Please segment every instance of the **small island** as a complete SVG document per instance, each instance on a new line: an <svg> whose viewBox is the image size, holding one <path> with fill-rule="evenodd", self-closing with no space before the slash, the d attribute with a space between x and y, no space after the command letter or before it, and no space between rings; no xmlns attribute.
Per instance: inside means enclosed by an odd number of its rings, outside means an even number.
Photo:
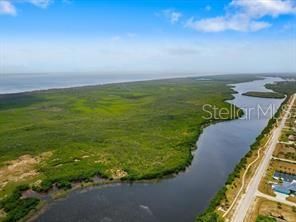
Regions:
<svg viewBox="0 0 296 222"><path fill-rule="evenodd" d="M280 93L272 92L262 92L250 91L242 94L243 95L253 97L268 98L281 99L285 98L285 95Z"/></svg>

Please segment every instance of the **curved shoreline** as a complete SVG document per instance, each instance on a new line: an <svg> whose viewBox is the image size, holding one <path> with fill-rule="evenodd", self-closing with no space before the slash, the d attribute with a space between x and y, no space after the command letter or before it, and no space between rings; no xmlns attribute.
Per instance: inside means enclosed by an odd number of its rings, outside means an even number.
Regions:
<svg viewBox="0 0 296 222"><path fill-rule="evenodd" d="M230 211L235 203L235 201L239 196L241 192L244 188L244 186L241 187L235 199L227 211L223 213L222 217L216 212L217 208L221 203L227 191L227 186L233 183L235 178L233 177L236 173L240 173L242 169L245 170L243 176L243 180L245 180L245 176L248 172L249 168L260 158L260 142L270 131L273 127L276 122L274 118L276 118L280 115L282 107L286 105L290 97L286 94L281 104L277 111L269 121L265 127L262 131L256 138L255 143L251 144L250 149L241 159L235 166L233 170L229 175L226 181L224 186L219 189L211 201L208 207L201 213L197 217L197 222L203 221L203 217L216 218L224 218L226 214ZM249 164L246 169L244 169L246 164L246 159L251 156L255 152L259 156ZM261 97L259 98L274 99L281 99L279 98L271 98ZM254 95L249 97L255 97ZM244 95L247 96L249 95Z"/></svg>
<svg viewBox="0 0 296 222"><path fill-rule="evenodd" d="M248 91L248 92L241 94L243 95L253 97L263 98L280 99L284 99L285 97L286 96L275 92L260 92L252 91Z"/></svg>
<svg viewBox="0 0 296 222"><path fill-rule="evenodd" d="M184 165L180 171L180 167L177 173L176 173L175 169L171 170L172 172L173 173L168 173L163 175L161 178L157 177L153 177L152 179L132 180L123 181L119 180L111 180L105 181L102 183L90 183L82 188L81 187L81 183L80 186L76 186L72 189L62 193L68 195L73 192L77 190L82 190L86 188L87 187L103 187L110 186L113 184L117 184L140 183L145 183L150 184L156 182L158 182L164 179L171 178L173 178L180 174L184 173L191 165L193 161L194 155L194 154L198 148L199 147L193 146L192 146L187 149L191 150L190 154L189 159ZM206 122L202 125L201 126L199 131L198 129L199 134L195 137L194 142L191 144L195 144L199 139L203 132L203 130L209 126L214 125L220 122L226 122L224 121L234 120L242 116L243 114L244 113L240 112L240 116L236 116L236 118L234 118L223 120L217 120ZM231 98L227 98L223 101L231 105L234 105L230 102L235 98L234 96L237 92L233 91L230 95ZM46 203L46 206L41 209L41 213L46 210L48 205ZM237 110L243 110L236 106ZM194 151L191 151L193 147L195 148ZM59 201L62 198L58 198ZM55 199L51 202L53 202L57 199ZM105 184L107 183L108 185ZM49 204L51 203L50 201Z"/></svg>
<svg viewBox="0 0 296 222"><path fill-rule="evenodd" d="M234 91L229 83L227 86L233 91L229 96L229 98L224 99L224 102L230 105L230 109L234 109L237 111L238 115L233 118L221 120L222 119L218 119L207 121L201 125L199 132L194 142L190 142L191 146L187 149L191 150L190 155L186 162L187 163L182 166L181 170L176 171L175 169L170 170L171 172L164 174L161 178L156 176L148 179L132 180L119 179L115 180L116 179L101 178L104 180L101 182L95 182L83 183L79 182L74 186L71 189L65 190L60 189L56 191L50 191L45 194L50 197L50 200L44 201L43 199L37 207L35 211L30 212L30 214L25 217L24 220L29 222L33 221L49 209L50 205L55 202L66 198L73 192L86 190L90 188L96 188L100 189L115 185L130 184L149 184L158 183L163 180L170 179L176 177L180 174L185 173L189 169L192 164L194 157L194 155L198 148L197 143L205 128L223 122L235 120L240 118L244 115L244 111L240 108L232 104L231 101L236 98L233 96L239 92ZM56 192L58 193L56 197ZM94 178L90 178L91 180Z"/></svg>

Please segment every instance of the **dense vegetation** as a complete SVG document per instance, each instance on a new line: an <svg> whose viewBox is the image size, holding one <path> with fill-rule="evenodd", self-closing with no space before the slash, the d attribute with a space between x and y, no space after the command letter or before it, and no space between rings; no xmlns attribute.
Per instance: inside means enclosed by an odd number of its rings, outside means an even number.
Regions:
<svg viewBox="0 0 296 222"><path fill-rule="evenodd" d="M254 151L259 149L261 140L267 135L274 126L278 117L279 117L281 112L281 108L279 108L277 112L274 114L274 118L270 119L267 125L251 146L249 151L240 161L235 167L231 174L229 174L224 186L217 192L215 196L211 201L207 209L201 214L197 217L196 222L219 222L223 220L216 211L217 208L220 204L222 200L226 197L227 185L232 184L235 179L240 177L240 171L246 169L247 165L247 159L251 156ZM286 92L288 96L282 104L283 107L287 103L289 99L289 95L296 92L296 87L293 93L293 88L295 83L290 86L289 90L283 89L288 85L286 84L277 85L280 83L276 83L274 84L269 84L268 87L273 89L277 89L276 91L280 93Z"/></svg>
<svg viewBox="0 0 296 222"><path fill-rule="evenodd" d="M230 105L224 101L232 98L233 91L225 84L254 80L256 76L216 76L208 79L190 78L115 84L100 86L53 90L0 96L0 165L0 169L8 164L7 161L14 160L25 154L29 154L34 157L47 152L52 153L37 165L38 175L21 182L11 181L0 192L1 207L7 214L6 221L15 221L22 217L37 206L40 200L33 198L21 198L21 193L24 187L18 187L19 183L27 183L36 191L45 192L52 188L53 184L59 189L70 189L72 181L88 181L96 175L112 179L120 178L126 180L150 179L178 172L186 167L192 160L191 150L194 146L197 136L202 132L202 126L218 120L207 120L201 117L209 115L201 108L205 104L211 104L220 108L225 107L230 109ZM222 188L211 203L209 209L196 221L220 221L219 217L214 210L225 195L225 188ZM226 184L231 183L246 163L243 158L234 171L229 177ZM236 116L228 116L229 120Z"/></svg>
<svg viewBox="0 0 296 222"><path fill-rule="evenodd" d="M278 82L275 84L266 84L266 88L270 89L281 94L290 95L295 93L296 91L296 81L284 81L282 82Z"/></svg>
<svg viewBox="0 0 296 222"><path fill-rule="evenodd" d="M256 222L275 222L278 221L274 218L266 216L259 215L256 219Z"/></svg>
<svg viewBox="0 0 296 222"><path fill-rule="evenodd" d="M273 92L262 92L251 91L247 92L242 94L242 95L254 97L267 98L272 98L281 99L285 97L285 95L279 93Z"/></svg>
<svg viewBox="0 0 296 222"><path fill-rule="evenodd" d="M39 199L35 198L22 198L22 191L26 190L29 188L26 186L18 186L10 195L0 201L0 208L1 208L5 211L6 215L5 220L4 218L3 222L14 222L19 220L25 216L32 210L36 208L40 201Z"/></svg>
<svg viewBox="0 0 296 222"><path fill-rule="evenodd" d="M199 222L218 222L223 221L221 217L217 214L216 210L217 208L220 204L222 200L226 198L227 185L229 185L233 183L235 179L240 177L241 170L242 170L246 169L247 165L247 159L251 156L254 151L260 148L260 142L263 137L270 131L273 126L275 122L275 119L271 119L268 124L267 126L258 137L257 137L255 142L251 145L251 149L250 150L240 161L235 167L233 171L229 174L224 186L217 192L215 196L211 201L207 209L201 214L197 217L196 221ZM279 110L275 115L276 116L280 115L279 114Z"/></svg>
<svg viewBox="0 0 296 222"><path fill-rule="evenodd" d="M214 81L221 82L228 84L232 84L251 81L257 80L261 80L264 79L264 78L258 75L254 75L248 74L249 75L238 74L232 75L234 74L229 74L227 75L218 75L212 76L200 77L200 79L209 79Z"/></svg>
<svg viewBox="0 0 296 222"><path fill-rule="evenodd" d="M38 191L48 191L55 182L57 187L67 189L71 187L70 182L87 180L93 176L98 175L109 178L120 178L129 180L148 179L178 172L183 169L190 163L192 158L191 149L195 144L197 137L201 132L201 126L210 122L202 117L208 114L203 111L202 105L206 103L221 107L231 108L224 100L233 98L230 93L234 92L222 82L216 81L202 81L191 78L105 85L101 86L76 88L9 95L0 95L0 167L5 165L5 161L14 160L25 154L35 156L49 151L53 154L38 164L38 175L29 181L32 183L36 180L43 180L39 185L34 184L33 188ZM0 193L0 197L10 192L15 183L11 182Z"/></svg>

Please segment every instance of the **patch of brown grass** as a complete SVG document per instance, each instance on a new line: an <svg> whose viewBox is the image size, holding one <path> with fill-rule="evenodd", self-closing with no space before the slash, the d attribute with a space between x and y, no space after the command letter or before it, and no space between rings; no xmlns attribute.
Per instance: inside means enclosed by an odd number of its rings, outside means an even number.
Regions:
<svg viewBox="0 0 296 222"><path fill-rule="evenodd" d="M240 173L240 176L234 180L231 184L227 186L226 197L223 201L222 199L220 206L224 209L227 209L229 206L233 201L241 188L242 184L242 180L243 174L244 174L246 169L242 169ZM245 180L245 185L242 192L241 191L241 196L245 191L245 190L256 170L262 158L263 154L264 148L260 151L260 156L258 160L250 167L246 175ZM247 158L247 164L245 165L248 165L255 160L258 156L258 150L254 150L249 158ZM265 145L268 139L268 136L265 136L260 142L262 148ZM234 208L228 213L227 217L231 218Z"/></svg>
<svg viewBox="0 0 296 222"><path fill-rule="evenodd" d="M275 170L274 165L274 160L271 160L269 164L268 168L265 173L260 182L258 189L261 192L267 194L271 196L276 196L273 190L272 191L272 187L270 183L271 181L275 182L272 176L273 176Z"/></svg>
<svg viewBox="0 0 296 222"><path fill-rule="evenodd" d="M44 153L39 156L34 157L30 155L24 155L19 157L18 159L6 162L5 165L0 168L0 189L3 189L8 183L12 183L13 182L18 183L32 178L37 176L39 174L36 168L39 163L44 159L50 156L52 154L49 152L45 153Z"/></svg>
<svg viewBox="0 0 296 222"><path fill-rule="evenodd" d="M255 222L258 215L270 216L279 219L281 219L288 222L292 222L296 221L296 213L294 208L293 210L293 207L282 204L262 198L257 197L255 201L249 211L246 218L245 218L244 222Z"/></svg>
<svg viewBox="0 0 296 222"><path fill-rule="evenodd" d="M276 147L275 152L272 154L276 157L285 159L294 160L296 159L292 158L295 156L292 154L296 154L296 148L290 145L278 143Z"/></svg>
<svg viewBox="0 0 296 222"><path fill-rule="evenodd" d="M119 169L111 169L110 172L113 179L119 179L124 177L127 176L127 172L123 171L125 170Z"/></svg>
<svg viewBox="0 0 296 222"><path fill-rule="evenodd" d="M0 209L0 220L1 222L3 218L4 219L6 216L6 214L3 209Z"/></svg>
<svg viewBox="0 0 296 222"><path fill-rule="evenodd" d="M278 160L273 160L275 161L272 161L274 165L275 170L291 174L296 174L296 164L291 163Z"/></svg>
<svg viewBox="0 0 296 222"><path fill-rule="evenodd" d="M292 202L296 203L296 196L290 196L286 198L287 200ZM296 215L296 212L295 213Z"/></svg>

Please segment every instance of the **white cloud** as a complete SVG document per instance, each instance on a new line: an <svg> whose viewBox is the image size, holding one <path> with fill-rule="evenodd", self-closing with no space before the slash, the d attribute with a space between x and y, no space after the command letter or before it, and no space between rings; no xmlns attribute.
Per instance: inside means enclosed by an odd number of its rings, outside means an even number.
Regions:
<svg viewBox="0 0 296 222"><path fill-rule="evenodd" d="M163 10L162 13L170 22L172 24L174 24L179 21L182 16L182 13L179 12L174 10L175 9L165 9L167 10Z"/></svg>
<svg viewBox="0 0 296 222"><path fill-rule="evenodd" d="M25 0L23 1L34 5L41 8L46 8L54 1L52 0Z"/></svg>
<svg viewBox="0 0 296 222"><path fill-rule="evenodd" d="M220 32L228 30L238 31L243 32L252 32L261 30L267 28L271 26L271 24L262 20L262 18L266 16L275 17L282 15L292 14L296 14L296 6L294 1L288 0L232 0L232 2L230 3L225 15L216 17L208 18L204 19L196 20L192 18L188 20L185 26L194 29L198 31L207 32Z"/></svg>
<svg viewBox="0 0 296 222"><path fill-rule="evenodd" d="M2 1L0 0L0 14L5 15L13 15L13 16L17 14L16 9L13 4L9 1L3 0L5 1Z"/></svg>
<svg viewBox="0 0 296 222"><path fill-rule="evenodd" d="M230 17L225 16L217 17L206 19L198 20L196 21L192 18L187 21L186 26L187 27L200 31L207 32L221 32L226 30L230 30L244 32L252 31L252 32L267 28L271 26L271 24L266 22L260 21L250 20L249 18L242 15L238 15L234 16L230 16Z"/></svg>
<svg viewBox="0 0 296 222"><path fill-rule="evenodd" d="M46 8L52 3L55 1L53 0L0 0L0 15L13 15L13 16L17 15L17 10L15 5L18 4L24 3L31 4L37 7L45 9ZM63 2L67 2L64 0L63 0Z"/></svg>
<svg viewBox="0 0 296 222"><path fill-rule="evenodd" d="M238 7L242 9L245 13L255 18L260 18L264 16L269 16L276 17L283 14L292 14L296 13L295 1L289 0L238 0L234 0L231 2L231 6Z"/></svg>

